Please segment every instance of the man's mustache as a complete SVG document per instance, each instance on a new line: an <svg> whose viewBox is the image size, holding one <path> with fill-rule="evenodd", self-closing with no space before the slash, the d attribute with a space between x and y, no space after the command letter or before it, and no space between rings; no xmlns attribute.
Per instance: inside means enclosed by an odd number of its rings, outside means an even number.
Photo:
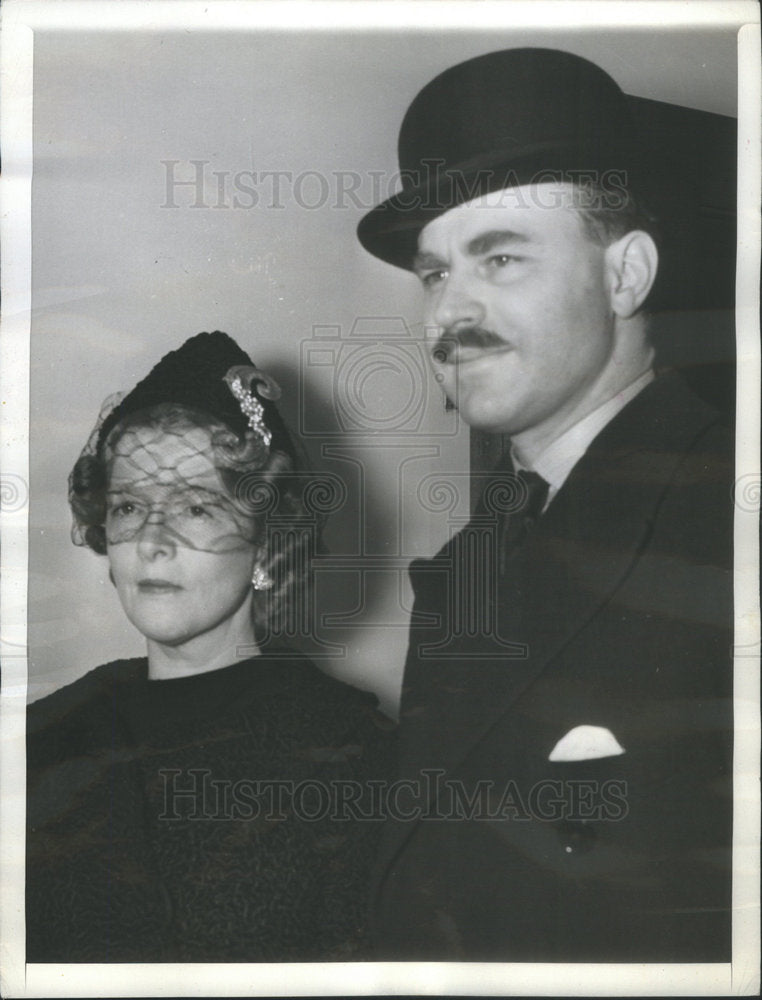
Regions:
<svg viewBox="0 0 762 1000"><path fill-rule="evenodd" d="M443 364L455 363L459 348L471 348L486 349L505 346L505 342L495 333L484 328L476 326L461 328L455 331L446 331L439 337L432 350L432 356L436 362Z"/></svg>

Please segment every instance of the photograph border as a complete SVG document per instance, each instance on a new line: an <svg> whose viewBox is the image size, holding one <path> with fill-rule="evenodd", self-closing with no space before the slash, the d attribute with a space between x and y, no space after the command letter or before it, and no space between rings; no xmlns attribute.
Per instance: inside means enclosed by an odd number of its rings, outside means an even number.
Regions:
<svg viewBox="0 0 762 1000"><path fill-rule="evenodd" d="M760 85L759 10L753 2L724 3L623 0L547 0L371 2L214 2L110 0L33 2L6 0L2 10L2 260L3 308L0 347L2 402L2 590L0 594L2 657L0 799L0 991L5 997L128 996L284 996L412 994L553 995L753 995L759 990L759 620L758 573L760 354L759 334L760 182ZM32 252L31 215L33 158L32 141L34 33L38 31L338 31L431 26L433 8L444 31L553 22L582 28L604 24L622 29L649 26L739 27L738 245L736 299L738 373L735 530L735 696L733 963L692 965L412 963L148 965L24 965L24 883L26 648L29 462L29 362Z"/></svg>

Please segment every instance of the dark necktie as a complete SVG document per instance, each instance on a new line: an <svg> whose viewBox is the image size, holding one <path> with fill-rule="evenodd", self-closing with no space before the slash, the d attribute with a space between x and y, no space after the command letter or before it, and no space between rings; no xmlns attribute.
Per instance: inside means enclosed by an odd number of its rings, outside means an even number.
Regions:
<svg viewBox="0 0 762 1000"><path fill-rule="evenodd" d="M521 545L532 526L542 513L548 495L549 485L540 475L531 471L519 470L516 475L519 487L516 491L515 500L511 510L507 511L501 521L499 531L499 562L500 572L504 573L507 560L514 549Z"/></svg>

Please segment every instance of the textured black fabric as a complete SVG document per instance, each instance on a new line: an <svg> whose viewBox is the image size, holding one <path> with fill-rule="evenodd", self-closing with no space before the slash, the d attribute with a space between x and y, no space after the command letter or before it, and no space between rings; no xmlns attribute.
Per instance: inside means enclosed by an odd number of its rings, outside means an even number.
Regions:
<svg viewBox="0 0 762 1000"><path fill-rule="evenodd" d="M257 814L254 782L341 782L385 778L391 726L375 709L375 698L323 675L310 661L262 656L198 676L149 682L146 660L119 661L102 666L75 683L30 706L28 745L29 789L27 903L27 960L31 962L79 962L338 961L364 958L368 874L380 821L322 816L320 800L306 796L295 810L293 798L261 797Z"/></svg>
<svg viewBox="0 0 762 1000"><path fill-rule="evenodd" d="M163 403L176 403L211 415L220 420L242 437L248 428L247 419L224 379L230 368L236 366L252 366L253 362L231 337L220 331L202 332L190 338L179 348L165 355L144 379L134 387L105 419L99 433L99 445L103 444L112 428L128 415ZM274 403L259 395L258 401L263 405L265 422L272 435L272 448L294 457L293 444Z"/></svg>
<svg viewBox="0 0 762 1000"><path fill-rule="evenodd" d="M541 514L548 496L549 484L535 472L522 470L517 473L517 481L522 485L515 508L509 511L503 518L499 542L501 558L500 567L501 572L505 572L505 561L514 547L521 544L534 523Z"/></svg>
<svg viewBox="0 0 762 1000"><path fill-rule="evenodd" d="M715 412L690 393L678 378L666 376L647 387L600 433L521 545L514 548L502 574L490 562L495 520L473 518L432 560L417 560L410 569L415 600L401 706L400 774L418 782L424 772L439 775L418 822L389 821L383 836L373 911L378 959L497 961L618 962L730 961L731 936L732 726L732 437ZM554 757L554 748L581 725L608 730L625 752ZM478 628L465 603L480 593Z"/></svg>

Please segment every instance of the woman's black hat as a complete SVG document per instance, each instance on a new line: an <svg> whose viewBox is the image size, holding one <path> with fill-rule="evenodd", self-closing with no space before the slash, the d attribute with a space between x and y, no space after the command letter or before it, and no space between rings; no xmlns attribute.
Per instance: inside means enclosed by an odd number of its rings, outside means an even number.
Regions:
<svg viewBox="0 0 762 1000"><path fill-rule="evenodd" d="M165 403L180 404L190 409L208 414L222 422L242 438L251 426L250 419L240 400L231 389L231 371L245 382L240 391L250 396L249 402L255 407L262 406L262 423L271 436L270 447L294 458L293 443L273 401L279 394L279 389L272 379L257 370L250 358L229 335L220 331L200 333L190 338L179 348L165 355L146 377L137 384L108 415L101 425L98 440L99 447L104 443L111 430L128 415Z"/></svg>

